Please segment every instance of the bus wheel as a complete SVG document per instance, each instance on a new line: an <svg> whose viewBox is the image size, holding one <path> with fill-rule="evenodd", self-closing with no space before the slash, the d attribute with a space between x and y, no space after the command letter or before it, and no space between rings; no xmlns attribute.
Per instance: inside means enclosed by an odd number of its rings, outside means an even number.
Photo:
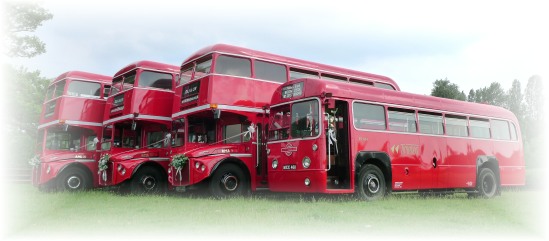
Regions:
<svg viewBox="0 0 549 241"><path fill-rule="evenodd" d="M213 196L220 198L236 196L245 194L248 190L248 181L242 169L234 164L227 164L219 167L215 172L210 181L209 186L210 191Z"/></svg>
<svg viewBox="0 0 549 241"><path fill-rule="evenodd" d="M356 188L356 193L359 198L367 201L371 201L376 200L381 198L385 196L386 190L386 185L383 173L377 166L370 164L366 164L360 171L358 177Z"/></svg>
<svg viewBox="0 0 549 241"><path fill-rule="evenodd" d="M74 167L69 167L65 170L58 176L57 183L57 187L59 191L67 191L72 192L85 190L90 188L91 184L91 179L83 169Z"/></svg>
<svg viewBox="0 0 549 241"><path fill-rule="evenodd" d="M498 190L498 186L497 179L495 174L491 169L487 168L482 168L479 174L477 181L477 186L478 196L484 198L492 198L496 195Z"/></svg>
<svg viewBox="0 0 549 241"><path fill-rule="evenodd" d="M131 193L136 194L156 194L161 193L166 191L167 187L167 179L158 168L153 167L149 166L145 166L140 168L132 178L130 181L130 189Z"/></svg>

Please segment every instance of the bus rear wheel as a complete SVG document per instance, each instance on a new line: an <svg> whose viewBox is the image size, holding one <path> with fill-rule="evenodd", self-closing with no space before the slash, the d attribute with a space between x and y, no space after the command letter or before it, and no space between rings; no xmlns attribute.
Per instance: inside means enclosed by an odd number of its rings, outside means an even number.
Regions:
<svg viewBox="0 0 549 241"><path fill-rule="evenodd" d="M154 167L149 166L145 166L140 168L132 178L130 182L130 192L133 194L157 194L161 193L166 192L167 188L167 179L159 169Z"/></svg>
<svg viewBox="0 0 549 241"><path fill-rule="evenodd" d="M213 196L217 198L223 198L228 197L239 196L244 194L248 191L249 181L244 173L241 168L234 164L226 164L219 167L215 172L210 181L209 186L210 191Z"/></svg>
<svg viewBox="0 0 549 241"><path fill-rule="evenodd" d="M66 191L70 192L81 191L91 188L91 179L84 169L74 167L69 167L63 171L58 177L57 182L57 189L60 191Z"/></svg>
<svg viewBox="0 0 549 241"><path fill-rule="evenodd" d="M371 164L367 164L360 170L357 181L356 189L356 193L359 198L368 201L372 201L377 200L385 196L387 188L383 172L376 166Z"/></svg>
<svg viewBox="0 0 549 241"><path fill-rule="evenodd" d="M478 176L477 183L477 192L478 190L477 196L483 198L492 198L498 193L498 189L499 187L495 173L489 168L482 168Z"/></svg>

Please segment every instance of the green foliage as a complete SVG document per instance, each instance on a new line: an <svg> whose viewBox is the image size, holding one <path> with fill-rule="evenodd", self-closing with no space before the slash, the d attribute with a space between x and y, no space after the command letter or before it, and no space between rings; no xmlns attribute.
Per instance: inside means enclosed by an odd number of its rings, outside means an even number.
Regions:
<svg viewBox="0 0 549 241"><path fill-rule="evenodd" d="M506 105L510 111L512 111L517 117L521 123L523 122L524 118L525 104L524 106L524 95L523 97L520 81L519 81L515 79L512 84L512 85L511 89L507 92L507 103Z"/></svg>
<svg viewBox="0 0 549 241"><path fill-rule="evenodd" d="M7 147L11 150L10 163L14 165L27 165L28 161L33 157L36 150L37 128L44 98L46 89L51 80L40 76L40 71L30 71L23 67L14 67L3 63L2 68L3 79L6 84L2 94L9 102L9 107L7 107L9 114L5 118L7 123L6 134L11 137ZM45 52L45 44L37 37L32 34L45 21L50 19L54 16L43 8L35 3L24 1L3 1L2 4L4 12L2 17L5 23L3 31L4 55L11 58L18 57L23 57L30 58Z"/></svg>
<svg viewBox="0 0 549 241"><path fill-rule="evenodd" d="M436 80L433 84L433 88L430 95L444 98L460 100L465 101L466 99L464 92L459 90L459 86L456 84L452 83L447 79L443 79L445 80L439 79L441 80Z"/></svg>
<svg viewBox="0 0 549 241"><path fill-rule="evenodd" d="M40 54L45 53L45 44L37 37L31 34L39 27L42 26L42 22L52 19L53 15L43 8L35 3L23 1L13 2L8 1L1 3L4 5L5 13L4 17L6 25L4 40L5 48L7 52L6 55L10 57L24 57L29 58Z"/></svg>
<svg viewBox="0 0 549 241"><path fill-rule="evenodd" d="M492 82L489 87L485 87L477 90L475 92L475 102L479 103L483 103L497 106L504 107L506 106L506 101L507 97L505 92L501 86L502 85L497 82Z"/></svg>

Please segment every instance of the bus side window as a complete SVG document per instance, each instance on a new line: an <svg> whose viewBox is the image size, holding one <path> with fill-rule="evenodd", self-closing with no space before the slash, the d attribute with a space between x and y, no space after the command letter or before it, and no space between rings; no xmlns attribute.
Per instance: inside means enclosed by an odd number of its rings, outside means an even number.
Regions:
<svg viewBox="0 0 549 241"><path fill-rule="evenodd" d="M489 139L490 137L490 123L488 120L484 119L474 118L470 118L470 122L469 120L470 125L471 137Z"/></svg>

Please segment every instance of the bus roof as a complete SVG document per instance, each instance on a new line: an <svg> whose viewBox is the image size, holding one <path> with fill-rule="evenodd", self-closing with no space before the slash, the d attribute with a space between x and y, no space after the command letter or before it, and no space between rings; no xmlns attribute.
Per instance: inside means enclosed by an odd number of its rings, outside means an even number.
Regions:
<svg viewBox="0 0 549 241"><path fill-rule="evenodd" d="M99 82L102 83L107 84L112 82L112 77L103 75L86 72L80 71L69 71L60 75L52 81L50 85L64 79L69 78L87 80L95 82Z"/></svg>
<svg viewBox="0 0 549 241"><path fill-rule="evenodd" d="M180 68L179 66L172 65L168 64L145 60L141 60L130 64L124 67L115 74L114 77L116 77L134 69L139 68L156 70L170 72L179 72Z"/></svg>
<svg viewBox="0 0 549 241"><path fill-rule="evenodd" d="M430 111L450 112L456 114L471 115L500 118L508 119L518 123L514 114L510 111L504 108L492 105L469 102L412 93L394 91L344 82L337 82L318 79L305 79L299 79L279 86L273 97L272 104L287 102L281 99L281 89L285 86L304 81L303 88L304 95L297 98L319 96L323 93L331 93L333 97L341 98L393 105L397 107L402 106L403 108L412 107L429 112Z"/></svg>
<svg viewBox="0 0 549 241"><path fill-rule="evenodd" d="M385 76L348 69L314 62L288 57L278 55L255 50L224 44L214 44L216 45L209 46L199 50L193 54L182 63L183 65L188 62L212 52L225 53L246 56L268 60L275 62L286 63L292 66L298 67L302 67L306 69L310 69L319 70L324 73L338 74L342 74L359 78L364 78L373 79L380 82L384 82L393 85L396 90L400 91L398 84L390 78Z"/></svg>

